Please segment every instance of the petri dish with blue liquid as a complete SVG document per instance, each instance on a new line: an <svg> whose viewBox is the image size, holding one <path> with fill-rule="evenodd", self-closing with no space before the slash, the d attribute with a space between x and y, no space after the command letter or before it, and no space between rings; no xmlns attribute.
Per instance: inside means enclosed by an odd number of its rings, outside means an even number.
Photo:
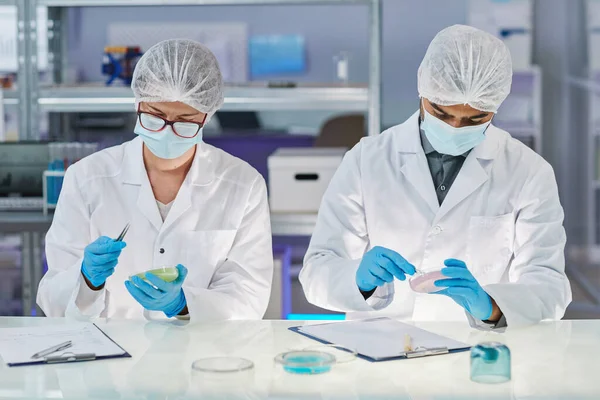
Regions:
<svg viewBox="0 0 600 400"><path fill-rule="evenodd" d="M351 361L356 358L356 352L340 346L332 345L321 345L319 346L314 346L299 350L293 350L282 353L275 357L275 362L281 365L284 371L294 374L307 375L315 375L330 372L334 365Z"/></svg>

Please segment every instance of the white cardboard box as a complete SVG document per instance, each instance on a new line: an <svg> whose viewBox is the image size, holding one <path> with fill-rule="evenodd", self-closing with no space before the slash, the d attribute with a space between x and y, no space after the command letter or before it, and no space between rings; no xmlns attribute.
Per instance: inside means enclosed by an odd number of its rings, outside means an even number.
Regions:
<svg viewBox="0 0 600 400"><path fill-rule="evenodd" d="M314 213L318 211L322 197L325 192L347 149L343 148L281 148L268 157L270 206L272 212L291 212Z"/></svg>

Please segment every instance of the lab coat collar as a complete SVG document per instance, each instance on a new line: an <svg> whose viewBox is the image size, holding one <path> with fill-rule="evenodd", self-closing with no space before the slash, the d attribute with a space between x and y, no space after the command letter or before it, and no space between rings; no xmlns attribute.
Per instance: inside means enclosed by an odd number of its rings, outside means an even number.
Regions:
<svg viewBox="0 0 600 400"><path fill-rule="evenodd" d="M143 160L143 142L140 137L136 137L126 145L125 157L123 161L121 174L123 183L135 185L141 185L144 179L147 175ZM203 143L199 143L188 176L185 181L193 186L204 186L209 184L215 179L215 173L213 163L211 158L209 145Z"/></svg>
<svg viewBox="0 0 600 400"><path fill-rule="evenodd" d="M215 175L208 145L199 144L190 169L177 195L173 205L164 223L161 218L153 191L146 172L143 160L143 142L139 137L128 143L122 169L123 183L133 185L140 186L137 205L142 214L147 218L157 231L164 231L170 226L190 208L192 203L193 186L206 186L212 182Z"/></svg>
<svg viewBox="0 0 600 400"><path fill-rule="evenodd" d="M394 146L402 156L402 163L400 171L420 195L431 210L433 214L437 214L439 207L439 203L434 188L434 184L420 139L419 128L419 113L417 112L410 117L404 124L392 129Z"/></svg>
<svg viewBox="0 0 600 400"><path fill-rule="evenodd" d="M394 138L395 146L400 153L413 154L413 156L405 157L405 161L401 168L401 172L417 191L435 215L434 223L438 222L456 206L475 191L489 179L488 171L497 152L501 135L497 133L497 128L491 125L486 132L486 139L469 153L457 177L440 207L436 196L433 182L421 141L419 129L419 112L415 112L405 123L400 126L398 131Z"/></svg>

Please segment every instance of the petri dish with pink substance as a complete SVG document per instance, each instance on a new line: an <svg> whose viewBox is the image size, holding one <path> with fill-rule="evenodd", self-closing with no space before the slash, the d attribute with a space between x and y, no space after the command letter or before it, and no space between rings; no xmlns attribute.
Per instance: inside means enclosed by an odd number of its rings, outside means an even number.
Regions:
<svg viewBox="0 0 600 400"><path fill-rule="evenodd" d="M409 284L412 290L419 293L432 293L443 290L445 288L441 287L435 286L434 282L438 280L444 279L448 279L448 277L442 274L440 270L426 272L418 271L409 279Z"/></svg>

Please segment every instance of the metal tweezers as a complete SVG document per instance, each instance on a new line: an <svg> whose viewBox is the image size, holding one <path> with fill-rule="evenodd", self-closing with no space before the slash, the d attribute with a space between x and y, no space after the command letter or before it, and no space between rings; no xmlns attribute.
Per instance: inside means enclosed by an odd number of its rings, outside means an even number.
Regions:
<svg viewBox="0 0 600 400"><path fill-rule="evenodd" d="M127 223L127 224L118 237L115 241L118 242L122 241L127 233L130 227L130 223Z"/></svg>

